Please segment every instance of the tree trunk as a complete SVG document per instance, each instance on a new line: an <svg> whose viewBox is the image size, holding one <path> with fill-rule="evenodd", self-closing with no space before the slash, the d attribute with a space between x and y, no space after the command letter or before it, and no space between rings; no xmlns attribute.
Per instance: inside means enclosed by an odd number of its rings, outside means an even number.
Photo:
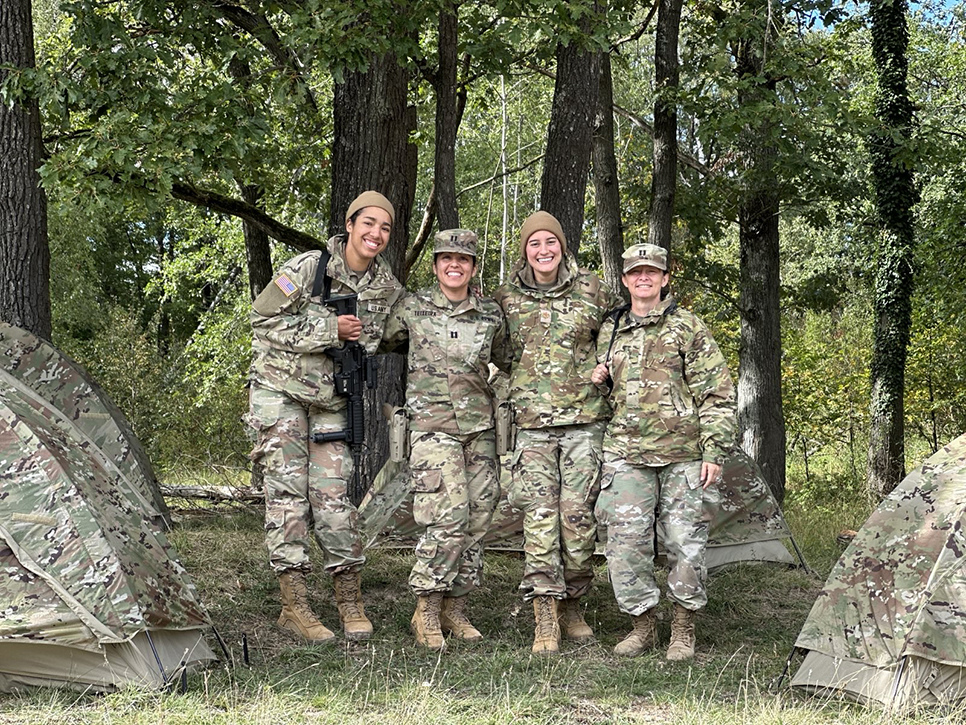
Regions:
<svg viewBox="0 0 966 725"><path fill-rule="evenodd" d="M662 247L670 251L677 175L677 122L676 109L679 78L678 41L683 0L664 0L659 6L655 40L655 81L656 95L654 109L653 152L653 169L649 215L648 243Z"/></svg>
<svg viewBox="0 0 966 725"><path fill-rule="evenodd" d="M741 314L738 387L738 428L741 448L759 465L777 501L782 503L785 492L786 433L781 394L781 370L779 218L779 202L777 192L774 186L746 192L740 208L740 295L739 306Z"/></svg>
<svg viewBox="0 0 966 725"><path fill-rule="evenodd" d="M438 50L439 63L435 78L436 107L435 112L435 158L434 181L436 192L437 215L440 230L460 227L456 195L455 147L459 121L457 105L457 6L448 3L440 12Z"/></svg>
<svg viewBox="0 0 966 725"><path fill-rule="evenodd" d="M243 231L245 242L250 296L252 300L272 281L273 273L269 236L263 229L243 220ZM254 207L262 208L263 189L257 184L240 184L240 190L244 201Z"/></svg>
<svg viewBox="0 0 966 725"><path fill-rule="evenodd" d="M874 343L870 374L872 388L869 451L868 485L871 491L881 497L891 492L904 476L904 378L910 331L914 277L913 252L915 242L913 208L918 200L913 171L903 160L905 148L912 134L913 108L907 89L907 57L908 37L906 0L870 0L872 50L877 72L876 117L880 125L867 141L871 159L879 239L874 298Z"/></svg>
<svg viewBox="0 0 966 725"><path fill-rule="evenodd" d="M592 176L595 187L596 222L598 242L602 261L604 281L627 302L630 295L621 282L622 266L622 256L624 245L618 173L615 151L613 108L613 88L611 66L609 53L601 52L599 90L593 139L592 160Z"/></svg>
<svg viewBox="0 0 966 725"><path fill-rule="evenodd" d="M568 241L568 246L575 257L578 251L584 217L584 203L589 167L599 86L600 66L599 53L579 48L575 42L566 46L558 45L556 53L557 69L541 187L541 207L557 218Z"/></svg>
<svg viewBox="0 0 966 725"><path fill-rule="evenodd" d="M739 210L740 272L740 333L737 428L741 447L760 467L777 501L784 500L786 477L786 433L781 394L780 265L779 232L780 195L776 167L777 152L770 138L772 127L768 116L763 116L745 128L747 156L742 197ZM774 28L763 28L764 40L740 42L735 53L738 77L748 82L739 94L739 103L747 109L770 97L775 88L775 80L768 78L761 49L771 44Z"/></svg>
<svg viewBox="0 0 966 725"><path fill-rule="evenodd" d="M352 200L365 190L372 189L384 194L395 207L395 218L389 244L383 254L400 280L405 281L405 257L416 182L416 146L409 144L409 135L416 129L416 109L407 105L409 73L399 65L394 54L390 53L379 57L372 57L367 72L345 72L345 82L335 85L334 102L334 138L332 156L332 191L330 213L330 234L345 233L345 212Z"/></svg>
<svg viewBox="0 0 966 725"><path fill-rule="evenodd" d="M49 289L49 251L47 233L47 203L38 172L42 159L42 138L38 103L34 98L23 104L16 104L12 109L0 103L0 318L48 340L51 336L51 315ZM0 67L31 68L35 66L31 0L1 0L0 5ZM0 84L6 79L8 71L0 70Z"/></svg>
<svg viewBox="0 0 966 725"><path fill-rule="evenodd" d="M406 275L405 261L409 224L414 201L417 163L416 146L409 143L410 133L416 129L416 109L408 105L408 73L391 53L380 57L372 57L367 72L346 72L344 83L336 84L334 102L334 139L332 159L332 193L330 215L331 233L345 232L345 211L356 196L367 189L381 191L395 207L395 219L388 247L383 253L400 282L405 283ZM373 395L368 395L366 402L366 454L363 466L363 480L366 489L388 457L388 429L382 413L382 403L402 405L405 392L405 358L399 354L380 355L379 384Z"/></svg>

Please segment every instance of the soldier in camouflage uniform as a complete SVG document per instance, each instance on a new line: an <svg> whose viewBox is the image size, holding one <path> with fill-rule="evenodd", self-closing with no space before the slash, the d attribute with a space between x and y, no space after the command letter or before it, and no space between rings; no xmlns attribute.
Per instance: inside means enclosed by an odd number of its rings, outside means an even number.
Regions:
<svg viewBox="0 0 966 725"><path fill-rule="evenodd" d="M501 310L495 302L469 293L470 282L476 271L477 235L472 231L457 229L440 232L435 241L433 269L439 285L404 298L394 307L386 331L386 347L391 348L408 340L407 406L410 417L410 456L414 493L413 513L415 522L426 528L416 548L416 563L410 575L410 586L419 599L411 622L418 643L435 650L444 648L444 632L468 641L478 641L483 637L464 613L467 595L480 584L482 565L482 542L499 499L492 394L487 382L489 361L508 370L505 321Z"/></svg>
<svg viewBox="0 0 966 725"><path fill-rule="evenodd" d="M346 426L345 399L334 394L334 361L323 351L349 340L358 340L369 353L375 353L391 308L403 291L379 253L386 247L394 217L393 205L379 193L369 190L352 202L346 215L346 233L328 240L329 261L325 272L331 280L331 295L358 294L358 315L337 315L313 294L321 252L307 252L285 263L265 290L254 300L251 314L254 360L251 377L249 420L258 440L250 458L263 464L266 496L266 540L271 565L279 578L283 608L278 623L312 642L330 641L335 635L319 621L308 605L305 573L310 571L309 534L312 530L324 554L326 571L333 575L336 601L346 638L367 639L373 629L363 610L359 572L365 559L357 523L357 511L346 494L352 463L343 441L312 443L311 434L343 430Z"/></svg>
<svg viewBox="0 0 966 725"><path fill-rule="evenodd" d="M609 314L598 339L598 365L591 380L607 390L614 413L603 438L604 460L596 517L607 530L606 554L610 577L620 609L633 617L634 629L614 650L619 655L636 656L656 643L654 610L661 594L653 578L655 510L662 521L669 564L668 595L675 607L668 660L690 659L694 652L694 612L707 604L705 550L715 499L715 484L734 438L734 387L724 358L705 325L694 314L679 307L672 297L660 300L668 281L666 249L642 243L625 251L622 282L630 290L631 304Z"/></svg>
<svg viewBox="0 0 966 725"><path fill-rule="evenodd" d="M506 313L512 354L509 398L513 405L517 430L515 449L511 457L511 482L508 489L508 502L524 512L525 565L521 589L525 600L533 600L535 623L534 653L558 653L561 630L566 637L583 641L594 638L580 611L579 599L591 589L596 528L593 510L599 487L602 433L609 410L605 397L589 380L595 364L595 342L605 314L618 300L592 272L578 268L567 252L566 239L558 220L540 210L526 219L521 230L521 258L511 271L509 281L494 296Z"/></svg>

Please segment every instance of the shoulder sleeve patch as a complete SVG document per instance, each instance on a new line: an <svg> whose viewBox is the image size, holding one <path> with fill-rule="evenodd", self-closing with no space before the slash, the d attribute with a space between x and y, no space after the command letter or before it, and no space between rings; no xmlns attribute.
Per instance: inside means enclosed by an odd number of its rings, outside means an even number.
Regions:
<svg viewBox="0 0 966 725"><path fill-rule="evenodd" d="M278 314L289 301L298 298L300 290L291 280L287 274L282 273L272 283L266 286L253 302L253 308L256 313L268 317Z"/></svg>
<svg viewBox="0 0 966 725"><path fill-rule="evenodd" d="M287 299L297 292L298 292L298 288L290 279L287 275L283 273L274 280L274 284L278 286Z"/></svg>

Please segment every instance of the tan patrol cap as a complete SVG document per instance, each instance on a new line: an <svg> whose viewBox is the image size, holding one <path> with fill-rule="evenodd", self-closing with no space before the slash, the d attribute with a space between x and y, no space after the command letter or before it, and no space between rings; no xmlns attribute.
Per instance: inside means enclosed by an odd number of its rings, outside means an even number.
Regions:
<svg viewBox="0 0 966 725"><path fill-rule="evenodd" d="M380 193L375 191L370 190L362 193L353 200L346 211L345 220L347 224L354 213L366 207L372 206L380 208L384 210L389 214L391 222L394 222L395 213L394 208L387 198Z"/></svg>
<svg viewBox="0 0 966 725"><path fill-rule="evenodd" d="M563 254L566 255L567 251L567 241L562 228L558 220L553 215L546 211L540 210L532 214L524 221L520 232L521 252L523 259L526 259L526 245L530 237L537 231L548 231L553 233L557 237Z"/></svg>
<svg viewBox="0 0 966 725"><path fill-rule="evenodd" d="M434 254L445 252L451 252L464 254L475 258L477 255L477 247L478 237L476 233L470 230L462 229L452 229L441 231L435 235L435 239Z"/></svg>
<svg viewBox="0 0 966 725"><path fill-rule="evenodd" d="M623 274L637 267L644 266L651 266L666 272L667 270L667 250L660 246L644 243L631 246L622 254L623 264Z"/></svg>

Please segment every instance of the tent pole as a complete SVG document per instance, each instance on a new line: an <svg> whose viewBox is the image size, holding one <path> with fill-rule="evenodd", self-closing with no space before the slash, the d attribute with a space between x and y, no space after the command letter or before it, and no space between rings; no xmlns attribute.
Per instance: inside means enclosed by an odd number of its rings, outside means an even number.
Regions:
<svg viewBox="0 0 966 725"><path fill-rule="evenodd" d="M796 553L800 561L803 568L808 574L813 575L815 574L808 565L805 560L802 553L793 536L789 530L789 538Z"/></svg>
<svg viewBox="0 0 966 725"><path fill-rule="evenodd" d="M212 631L215 637L217 642L225 657L227 662L231 663L233 665L233 660L227 647L223 639L217 629L212 624Z"/></svg>
<svg viewBox="0 0 966 725"><path fill-rule="evenodd" d="M166 686L168 683L168 679L152 638L149 630L145 629L144 632L148 641L162 677L163 682Z"/></svg>
<svg viewBox="0 0 966 725"><path fill-rule="evenodd" d="M793 658L798 648L793 645L793 646L787 658L783 669L777 680L771 689L772 693L780 689L789 670Z"/></svg>
<svg viewBox="0 0 966 725"><path fill-rule="evenodd" d="M905 655L900 658L892 688L890 700L890 707L894 706L896 698L898 694L901 679L904 673L904 670L909 656Z"/></svg>

